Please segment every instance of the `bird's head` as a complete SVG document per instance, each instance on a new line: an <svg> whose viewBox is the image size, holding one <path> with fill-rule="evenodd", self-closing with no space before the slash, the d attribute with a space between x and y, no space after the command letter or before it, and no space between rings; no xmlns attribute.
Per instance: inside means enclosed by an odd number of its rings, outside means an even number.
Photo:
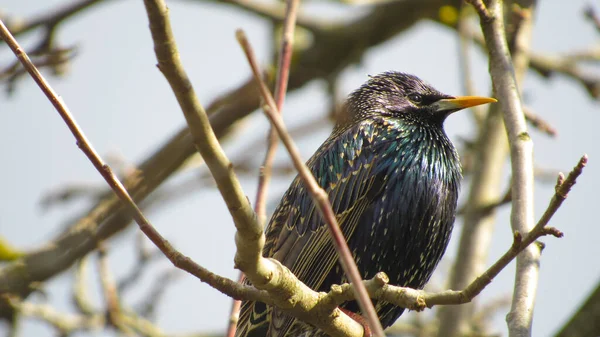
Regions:
<svg viewBox="0 0 600 337"><path fill-rule="evenodd" d="M442 93L415 76L398 72L386 72L375 76L371 76L367 82L351 94L346 105L349 120L356 121L381 116L392 118L399 118L409 122L428 125L442 125L446 117L452 113L465 108L497 101L493 98L470 96L455 97Z"/></svg>

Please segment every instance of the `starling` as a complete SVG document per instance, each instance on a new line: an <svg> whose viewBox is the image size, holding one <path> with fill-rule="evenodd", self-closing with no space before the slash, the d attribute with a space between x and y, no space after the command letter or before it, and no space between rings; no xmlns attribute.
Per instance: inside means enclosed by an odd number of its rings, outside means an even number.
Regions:
<svg viewBox="0 0 600 337"><path fill-rule="evenodd" d="M326 191L343 233L363 278L368 279L382 271L388 275L390 284L420 289L426 284L446 249L454 223L461 178L461 166L457 152L443 129L443 123L448 115L464 108L497 101L486 97L455 97L443 94L415 76L398 72L387 72L372 77L349 96L345 106L345 114L337 123L332 133L307 163L320 186ZM267 228L264 256L276 259L288 268L305 284L316 291L329 291L332 285L348 282L341 267L327 227L301 180L297 176L278 205ZM306 337L327 336L324 332L298 320L279 309L260 302L245 301L242 306L236 333L237 337ZM375 309L384 328L392 325L405 309L383 301L374 301ZM343 310L360 315L360 310L355 300L340 305Z"/></svg>

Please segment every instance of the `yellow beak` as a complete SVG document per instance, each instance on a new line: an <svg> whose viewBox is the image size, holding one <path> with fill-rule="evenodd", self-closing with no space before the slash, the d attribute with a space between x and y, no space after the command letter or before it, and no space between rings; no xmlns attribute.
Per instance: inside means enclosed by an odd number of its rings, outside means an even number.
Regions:
<svg viewBox="0 0 600 337"><path fill-rule="evenodd" d="M442 99L434 103L437 107L436 111L455 111L470 107L476 106L484 104L497 102L497 100L493 98L474 96L458 96L458 97L447 99Z"/></svg>

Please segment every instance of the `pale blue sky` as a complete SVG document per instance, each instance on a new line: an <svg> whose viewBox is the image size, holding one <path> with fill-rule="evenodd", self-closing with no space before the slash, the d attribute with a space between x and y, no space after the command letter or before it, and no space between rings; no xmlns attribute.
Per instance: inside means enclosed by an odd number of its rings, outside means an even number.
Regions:
<svg viewBox="0 0 600 337"><path fill-rule="evenodd" d="M100 154L119 153L131 163L137 163L183 125L184 119L164 78L157 69L146 16L142 1L111 1L71 20L61 27L58 38L63 45L78 44L78 54L67 76L60 78L49 77L51 84L63 98L95 147ZM547 245L542 257L540 282L534 322L534 336L547 336L561 325L600 279L600 256L597 190L600 184L599 109L579 85L559 75L547 81L530 72L523 87L529 105L559 130L559 138L551 139L534 129L535 161L541 167L568 171L584 152L591 156L588 167L552 223L566 233L563 239L543 238ZM19 247L34 248L54 237L70 219L87 206L85 201L57 207L44 213L38 204L42 194L66 183L84 182L103 186L99 175L78 148L63 122L33 82L28 79L19 82L13 96L0 95L0 151L3 161L0 183L0 234ZM261 60L267 63L269 55L269 25L252 15L218 4L195 4L170 1L172 20L182 59L201 101L206 105L217 95L237 85L250 74L244 57L236 43L233 32L239 27L245 29ZM414 73L448 94L463 94L459 79L456 39L452 33L432 23L422 22L411 31L371 50L359 65L348 69L342 74L341 90L345 95L364 81L367 75L389 70ZM214 189L204 188L184 200L148 214L151 221L176 247L202 265L222 275L237 278L237 271L233 270L234 229L226 210ZM160 327L169 332L224 330L230 304L229 299L184 273L169 289L158 313ZM532 50L536 52L561 53L589 48L598 41L598 33L581 15L587 1L541 1L534 30ZM313 82L289 97L283 113L290 125L326 112L327 106L323 82ZM117 276L125 273L133 262L132 249L133 230L129 230L111 242L111 264ZM5 0L0 5L4 13L28 16L41 13L65 1ZM490 264L511 244L508 210L505 206L501 211L490 254ZM49 282L50 298L61 310L70 310L68 300L71 275L67 273ZM481 295L481 301L512 293L513 263ZM446 130L454 141L470 132L468 114L456 114L446 122ZM244 139L262 139L267 124L262 114L255 114L244 123ZM479 94L489 93L486 60L475 51L473 68ZM553 192L553 185L536 185L536 214L541 216ZM330 128L325 128L314 136L299 141L306 159L327 135ZM22 336L52 335L43 325L28 320ZM270 193L275 198L285 190L290 178L275 180ZM245 177L242 181L247 195L254 199L256 177ZM144 293L149 277L126 299L135 304ZM461 228L460 219L446 258L453 258ZM505 336L504 310L493 325ZM0 53L0 65L12 59L12 55L3 47ZM19 38L26 47L37 41L31 33L27 38ZM228 153L234 155L241 145L227 146ZM162 261L152 271L164 270L169 265ZM197 172L187 172L175 180L188 178ZM279 160L286 160L284 153L280 152ZM600 73L599 66L589 70Z"/></svg>

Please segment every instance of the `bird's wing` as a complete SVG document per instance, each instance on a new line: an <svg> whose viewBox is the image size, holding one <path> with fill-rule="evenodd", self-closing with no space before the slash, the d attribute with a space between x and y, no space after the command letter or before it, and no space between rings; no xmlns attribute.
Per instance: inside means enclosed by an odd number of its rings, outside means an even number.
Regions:
<svg viewBox="0 0 600 337"><path fill-rule="evenodd" d="M362 214L385 185L385 174L378 163L376 155L378 145L373 143L373 129L368 125L358 125L329 138L308 162L309 167L327 193L343 233L346 239L352 236ZM337 265L338 258L327 228L312 199L301 180L297 177L289 188L275 212L266 233L267 238L264 255L278 260L287 267L310 288L319 290L325 279ZM238 336L284 337L295 320L277 308L272 308L260 303L245 302L240 315L240 328L246 332L239 332Z"/></svg>

